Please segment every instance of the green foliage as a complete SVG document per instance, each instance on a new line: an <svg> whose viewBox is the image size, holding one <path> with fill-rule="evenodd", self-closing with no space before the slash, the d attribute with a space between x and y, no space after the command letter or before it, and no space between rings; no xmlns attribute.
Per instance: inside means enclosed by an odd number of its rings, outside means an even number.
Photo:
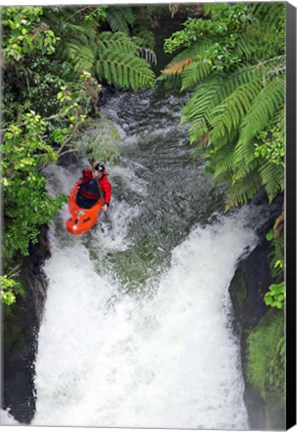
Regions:
<svg viewBox="0 0 297 432"><path fill-rule="evenodd" d="M285 285L284 281L283 281L278 284L271 284L269 288L269 291L266 293L264 297L264 301L267 306L274 307L279 309L283 309L284 308L285 296Z"/></svg>
<svg viewBox="0 0 297 432"><path fill-rule="evenodd" d="M2 161L1 160L2 175L1 179L4 203L4 223L5 229L3 234L2 249L2 254L5 259L3 282L2 299L7 305L15 302L16 294L21 292L21 288L17 278L9 277L11 270L20 256L25 256L29 254L29 246L37 241L40 225L45 224L50 224L63 203L67 201L67 197L50 195L45 189L46 181L42 171L44 166L58 162L58 158L64 151L65 145L69 152L68 142L85 122L86 115L82 112L87 92L83 85L90 79L89 74L85 72L77 83L72 83L69 88L63 87L57 96L59 110L56 114L44 119L33 111L19 115L17 120L9 125L3 132ZM55 150L51 144L53 137L59 144L59 149Z"/></svg>
<svg viewBox="0 0 297 432"><path fill-rule="evenodd" d="M46 165L56 163L61 156L74 151L83 157L87 154L97 160L112 161L118 158L117 145L120 136L111 121L105 119L99 119L96 129L91 129L89 135L92 142L87 149L78 145L78 138L84 128L89 129L90 121L88 114L92 111L98 112L100 80L126 88L134 89L152 87L154 83L154 75L149 64L154 55L142 45L151 35L142 28L142 36L140 29L143 20L136 20L135 8L119 8L113 15L114 20L125 20L130 30L136 24L140 34L132 39L127 33L100 32L100 27L106 24L110 8L102 5L73 8L61 7L10 7L1 9L3 28L3 73L4 77L2 106L3 114L2 130L3 138L1 169L1 182L4 206L3 210L4 228L2 247L2 255L4 259L1 294L2 301L7 305L14 303L18 295L23 295L18 273L14 272L16 265L22 263L22 257L29 254L29 245L36 242L41 224L50 224L66 197L50 195L47 191L43 170Z"/></svg>
<svg viewBox="0 0 297 432"><path fill-rule="evenodd" d="M5 305L9 306L16 302L16 296L19 295L24 295L24 290L21 284L7 275L2 276L1 274L0 279L0 297Z"/></svg>
<svg viewBox="0 0 297 432"><path fill-rule="evenodd" d="M138 46L141 48L146 47L144 48L149 49L153 51L155 45L154 34L150 31L144 26L138 25L134 30L133 32L134 36L133 35L133 40L136 44Z"/></svg>
<svg viewBox="0 0 297 432"><path fill-rule="evenodd" d="M45 22L41 22L40 18L43 13L43 7L26 7L22 8L18 7L10 7L6 8L2 8L1 11L3 27L3 50L4 58L8 61L20 61L24 55L29 55L38 50L41 54L53 54L55 51L57 43L60 39L56 37L54 33Z"/></svg>
<svg viewBox="0 0 297 432"><path fill-rule="evenodd" d="M272 276L279 281L283 280L284 262L284 220L283 222L284 216L283 212L276 220L273 228L266 234L266 238L271 244L273 248L273 252L271 255L272 259L271 260L271 264Z"/></svg>
<svg viewBox="0 0 297 432"><path fill-rule="evenodd" d="M119 7L113 6L108 8L107 20L113 32L123 32L129 34L129 28L135 23L136 17L132 7L123 5Z"/></svg>
<svg viewBox="0 0 297 432"><path fill-rule="evenodd" d="M122 32L132 37L133 41L141 48L145 47L153 50L155 44L154 35L150 28L153 27L156 21L162 7L146 6L139 7L127 6L120 6L122 7L114 6L109 6L106 20L113 32Z"/></svg>
<svg viewBox="0 0 297 432"><path fill-rule="evenodd" d="M99 6L98 6L86 8L86 12L84 16L83 17L84 22L88 24L96 25L100 22L104 22L106 20L107 16L107 6L101 5Z"/></svg>
<svg viewBox="0 0 297 432"><path fill-rule="evenodd" d="M247 375L248 380L253 386L257 388L260 394L263 398L274 397L277 399L280 406L284 407L285 379L285 348L284 325L284 317L283 312L273 310L266 314L257 327L250 334L248 338L248 352Z"/></svg>
<svg viewBox="0 0 297 432"><path fill-rule="evenodd" d="M66 43L65 54L75 65L76 70L84 69L91 72L101 82L105 80L108 84L114 84L126 89L131 89L136 90L140 88L145 89L154 85L155 77L148 62L140 57L140 51L138 47L127 34L123 33L102 32L97 37L94 33L90 32L87 34L79 34L73 39Z"/></svg>
<svg viewBox="0 0 297 432"><path fill-rule="evenodd" d="M267 130L263 130L255 136L255 157L261 157L274 164L280 166L284 168L285 146L285 142L284 138L285 134L285 109L280 110L278 118L276 118L276 122L271 124Z"/></svg>
<svg viewBox="0 0 297 432"><path fill-rule="evenodd" d="M77 149L78 154L80 154L82 158L87 157L90 163L100 160L104 162L110 161L108 162L114 163L118 161L119 157L119 153L120 135L113 122L106 118L100 118L96 123L96 127L87 131L82 142L78 141L75 145Z"/></svg>
<svg viewBox="0 0 297 432"><path fill-rule="evenodd" d="M90 97L87 86L90 76L86 73L71 81L69 85L65 85L66 78L74 76L68 63L65 67L60 60L50 61L48 57L52 54L49 37L49 27L42 26L43 34L33 46L31 46L31 36L36 33L34 29L43 13L43 8L9 8L4 10L4 22L5 44L7 49L4 70L5 77L2 132L3 144L1 150L1 185L3 193L3 212L4 230L2 239L3 275L1 281L1 299L7 305L14 303L18 295L24 294L19 279L19 274L14 271L16 265L21 263L22 257L29 254L29 246L37 241L40 225L50 224L58 210L66 200L66 196L56 196L48 194L43 169L48 164L56 163L60 154L64 152L68 142L85 121ZM16 58L9 54L9 48L17 37L20 31L24 37L21 41L19 51L21 55ZM34 106L43 108L43 114L50 113L48 117L43 117L34 110ZM26 41L26 35L21 26L30 27L30 33ZM44 65L48 70L43 72L43 81L39 81ZM53 140L61 146L57 149L53 147Z"/></svg>
<svg viewBox="0 0 297 432"><path fill-rule="evenodd" d="M211 40L213 42L206 51L206 59L214 65L214 69L230 68L241 63L241 59L234 51L234 47L237 40L245 29L250 19L249 12L249 6L246 4L235 4L231 6L228 4L216 4L212 5L204 5L205 14L211 14L211 19L202 20L189 18L184 24L185 29L174 33L172 37L167 39L164 44L164 51L170 53L181 47L188 47L194 44L203 42L206 39Z"/></svg>
<svg viewBox="0 0 297 432"><path fill-rule="evenodd" d="M9 64L3 72L3 97L1 106L3 114L3 126L5 127L17 117L18 113L33 110L37 112L42 116L49 116L53 114L58 110L59 106L56 96L62 86L73 80L73 68L69 62L58 60L53 61L50 57L37 55L28 65L28 62L18 62L18 64Z"/></svg>
<svg viewBox="0 0 297 432"><path fill-rule="evenodd" d="M283 212L276 220L274 226L266 235L266 239L272 244L273 248L273 252L271 255L271 271L272 275L278 283L271 284L268 291L264 297L264 301L266 305L271 307L275 307L279 309L283 309L285 304L285 300L286 294L285 294L284 269L284 225L283 221L284 215Z"/></svg>
<svg viewBox="0 0 297 432"><path fill-rule="evenodd" d="M28 255L29 244L36 241L39 226L44 223L49 223L64 201L63 197L50 197L45 190L45 180L41 170L42 166L49 162L53 163L57 160L57 155L51 146L44 141L45 124L36 113L30 112L21 117L21 125L11 125L4 134L2 153L2 175L1 182L3 186L3 196L5 204L4 213L5 229L3 237L3 254L7 260L12 260L17 253Z"/></svg>
<svg viewBox="0 0 297 432"><path fill-rule="evenodd" d="M169 53L181 50L163 71L160 79L168 86L177 86L182 91L190 89L191 94L184 108L181 122L189 124L190 143L200 147L207 164L205 170L212 173L215 178L226 185L225 200L225 210L244 204L253 198L263 186L270 203L284 188L285 106L285 7L284 3L232 4L225 3L203 4L205 19L189 19L184 24L184 29L175 33L165 41L164 50ZM272 276L276 278L276 283L271 285L264 299L268 306L283 308L285 298L283 277L284 261L284 246L283 231L279 230L271 239L274 250L271 268Z"/></svg>
<svg viewBox="0 0 297 432"><path fill-rule="evenodd" d="M270 203L284 187L284 166L283 162L285 125L284 104L285 80L285 5L277 3L258 7L254 4L229 4L225 3L204 5L204 13L207 19L190 19L185 22L184 28L165 41L164 47L167 52L172 52L179 48L184 48L163 71L162 79L179 85L182 91L190 88L193 92L183 110L182 123L189 123L190 142L203 147L209 171L219 180L227 184L226 195L226 209L243 204L251 199L264 185ZM273 22L275 16L279 17Z"/></svg>

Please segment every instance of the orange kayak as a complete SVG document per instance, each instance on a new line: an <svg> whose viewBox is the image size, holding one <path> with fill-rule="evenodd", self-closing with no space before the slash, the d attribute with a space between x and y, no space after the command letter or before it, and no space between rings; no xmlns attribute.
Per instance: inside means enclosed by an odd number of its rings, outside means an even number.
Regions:
<svg viewBox="0 0 297 432"><path fill-rule="evenodd" d="M78 187L81 182L77 181L74 186L69 197L68 206L71 216L66 223L66 227L69 232L74 235L80 235L90 230L97 222L101 209L103 205L103 200L101 197L99 200L94 206L89 209L80 208L76 202L76 196Z"/></svg>

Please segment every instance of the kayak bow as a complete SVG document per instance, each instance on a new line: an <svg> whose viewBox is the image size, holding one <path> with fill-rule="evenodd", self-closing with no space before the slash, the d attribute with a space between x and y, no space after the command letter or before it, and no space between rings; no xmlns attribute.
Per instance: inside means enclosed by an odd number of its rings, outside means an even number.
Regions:
<svg viewBox="0 0 297 432"><path fill-rule="evenodd" d="M67 220L66 225L68 232L74 235L80 235L88 231L96 224L101 210L103 205L103 200L101 197L98 202L89 209L80 208L76 202L76 197L78 189L80 182L78 181L74 186L69 197L68 203L68 207L71 214L71 217Z"/></svg>

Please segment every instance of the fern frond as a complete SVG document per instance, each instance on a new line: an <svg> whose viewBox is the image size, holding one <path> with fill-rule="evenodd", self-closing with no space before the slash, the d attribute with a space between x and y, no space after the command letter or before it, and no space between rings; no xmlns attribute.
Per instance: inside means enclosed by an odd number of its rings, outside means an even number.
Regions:
<svg viewBox="0 0 297 432"><path fill-rule="evenodd" d="M255 82L244 84L237 88L234 92L212 111L211 116L211 123L213 128L210 134L212 143L224 136L232 133L232 131L236 131L245 115L248 111L253 100L262 88L262 84L258 81Z"/></svg>
<svg viewBox="0 0 297 432"><path fill-rule="evenodd" d="M269 161L265 161L261 166L259 171L264 186L270 202L270 204L278 193L284 190L284 168L280 165L273 163Z"/></svg>
<svg viewBox="0 0 297 432"><path fill-rule="evenodd" d="M79 34L79 40L72 39L66 45L65 54L74 64L76 70L84 69L90 71L94 68L96 77L100 80L106 80L108 83L118 85L124 88L130 88L134 89L152 87L154 83L155 76L148 62L141 58L139 47L132 41L128 35L119 32L115 34L108 32L103 32L98 36L94 36L91 32L89 38L84 34Z"/></svg>
<svg viewBox="0 0 297 432"><path fill-rule="evenodd" d="M181 84L181 76L177 74L167 75L163 74L158 76L157 81L162 81L163 83L163 85L166 90L170 90L176 88L180 88Z"/></svg>
<svg viewBox="0 0 297 432"><path fill-rule="evenodd" d="M131 40L129 36L124 33L119 32L114 34L111 32L101 32L98 38L97 45L98 53L99 55L107 49L114 50L120 52L138 54L139 50L135 43Z"/></svg>
<svg viewBox="0 0 297 432"><path fill-rule="evenodd" d="M143 88L153 87L155 77L153 72L144 60L131 54L121 53L110 50L106 50L100 57L96 64L96 75L99 80L106 79L108 83L118 85L123 88L131 88L136 91L139 88L145 89Z"/></svg>
<svg viewBox="0 0 297 432"><path fill-rule="evenodd" d="M256 134L265 128L274 117L276 113L284 103L284 80L282 79L275 78L266 85L254 98L253 102L242 122L240 133L239 140L235 150L235 163L241 163L241 161L250 162L254 157L254 148L252 144L252 141Z"/></svg>
<svg viewBox="0 0 297 432"><path fill-rule="evenodd" d="M257 171L253 171L247 176L231 185L229 187L226 193L225 204L225 209L226 211L230 209L244 204L253 198L258 191L261 187L261 178Z"/></svg>
<svg viewBox="0 0 297 432"><path fill-rule="evenodd" d="M182 84L181 91L182 91L190 87L192 87L196 85L204 79L208 77L212 72L212 69L209 63L204 60L196 60L186 67L182 73Z"/></svg>
<svg viewBox="0 0 297 432"><path fill-rule="evenodd" d="M65 25L67 26L67 30L70 36L77 38L79 37L79 35L85 34L86 36L91 32L95 33L94 29L89 27L86 27L81 25L75 24L69 22Z"/></svg>
<svg viewBox="0 0 297 432"><path fill-rule="evenodd" d="M201 44L196 43L190 47L184 50L173 58L163 71L161 71L162 74L159 79L165 83L168 79L171 83L175 81L171 79L172 74L171 69L174 74L179 74L183 72L185 66L190 63L196 58L197 54L201 53L202 48ZM181 82L180 80L176 80L177 84ZM165 73L167 69L170 73ZM187 64L188 59L192 59L188 62ZM185 63L182 62L185 61Z"/></svg>
<svg viewBox="0 0 297 432"><path fill-rule="evenodd" d="M219 106L231 97L238 88L244 84L248 85L254 82L265 83L265 78L267 74L274 70L275 66L282 59L278 58L268 62L254 66L246 66L230 77L217 77L215 76L211 79L207 79L198 86L186 104L183 111L182 123L189 122L194 122L193 127L190 126L189 131L191 142L195 142L199 137L199 132L202 136L206 131L205 124L208 123L210 128L211 119L220 112L211 112L214 108ZM200 121L202 126L200 132L198 125ZM229 132L235 134L234 129ZM238 108L240 109L240 104Z"/></svg>
<svg viewBox="0 0 297 432"><path fill-rule="evenodd" d="M190 122L189 130L190 142L192 144L200 139L199 138L209 131L210 127L209 118L209 114L210 110L213 106L214 101L221 84L220 80L216 78L211 79L207 80L197 87L189 100L188 100L183 109L183 113L181 121L182 124L188 122Z"/></svg>
<svg viewBox="0 0 297 432"><path fill-rule="evenodd" d="M65 49L66 54L69 59L74 63L74 67L77 71L81 70L85 70L90 71L94 65L95 59L95 54L93 50L89 46L85 45L81 45L81 44L74 41L66 44Z"/></svg>
<svg viewBox="0 0 297 432"><path fill-rule="evenodd" d="M190 121L196 122L197 119L210 117L211 110L219 105L231 95L239 87L244 84L252 83L254 81L261 81L264 79L266 71L271 69L271 65L265 65L246 67L239 71L231 77L218 77L214 76L211 80L206 80L198 86L189 100L186 104L183 111L182 123ZM198 138L196 133L194 138L190 138L194 141ZM195 131L197 131L197 127L195 127Z"/></svg>
<svg viewBox="0 0 297 432"><path fill-rule="evenodd" d="M280 139L285 139L286 133L286 109L285 105L284 105L280 107L279 111L276 115L275 118L275 122L274 122L278 130L277 135Z"/></svg>
<svg viewBox="0 0 297 432"><path fill-rule="evenodd" d="M282 18L285 11L285 2L274 2L270 3L261 2L253 4L252 13L253 14L255 18L261 19L261 21L270 25L275 23Z"/></svg>
<svg viewBox="0 0 297 432"><path fill-rule="evenodd" d="M278 74L279 66L284 64L285 58L284 56L278 56L278 57L271 59L261 63L261 62L254 65L246 65L235 73L229 78L228 77L223 85L224 91L229 94L230 94L238 87L243 84L246 84L257 80L262 82L264 87L266 82L270 80L273 76Z"/></svg>
<svg viewBox="0 0 297 432"><path fill-rule="evenodd" d="M261 164L261 160L258 158L253 158L249 163L243 160L241 164L236 164L235 161L235 155L234 153L233 166L233 177L232 177L234 182L240 181L243 178L247 176L253 171L257 170Z"/></svg>
<svg viewBox="0 0 297 432"><path fill-rule="evenodd" d="M207 80L197 87L185 105L183 109L183 114L182 123L195 120L201 116L204 117L206 112L209 107L211 107L215 97L221 86L221 81L215 77L214 78Z"/></svg>
<svg viewBox="0 0 297 432"><path fill-rule="evenodd" d="M161 73L169 75L174 74L181 74L184 70L186 66L187 66L195 60L195 57L192 56L187 58L171 64L166 68L162 70L161 69Z"/></svg>
<svg viewBox="0 0 297 432"><path fill-rule="evenodd" d="M238 40L236 41L235 52L240 58L244 59L248 60L247 61L251 59L255 52L259 51L259 45L257 36L253 33L249 32L245 32L244 34L240 36Z"/></svg>
<svg viewBox="0 0 297 432"><path fill-rule="evenodd" d="M109 6L108 9L107 21L114 32L122 32L129 33L129 26L133 24L135 21L136 17L131 7L129 6L120 6L122 7Z"/></svg>
<svg viewBox="0 0 297 432"><path fill-rule="evenodd" d="M99 37L102 42L106 42L107 43L113 41L131 41L132 44L131 38L124 32L119 32L113 33L109 31L104 31L99 34Z"/></svg>
<svg viewBox="0 0 297 432"><path fill-rule="evenodd" d="M220 151L216 152L215 163L214 177L218 179L222 176L227 172L233 173L232 172L233 167L234 151L234 146L232 142L229 142L229 143L222 148L223 147L220 147Z"/></svg>
<svg viewBox="0 0 297 432"><path fill-rule="evenodd" d="M201 117L195 120L190 123L189 128L190 143L191 145L197 142L201 142L199 141L207 134L209 129L209 125L206 120L202 115Z"/></svg>
<svg viewBox="0 0 297 432"><path fill-rule="evenodd" d="M146 28L146 27L142 25L137 26L133 28L134 39L136 39L135 42L139 47L143 47L144 46L149 49L154 50L155 44L155 40L154 33Z"/></svg>
<svg viewBox="0 0 297 432"><path fill-rule="evenodd" d="M145 59L147 63L156 65L157 64L157 60L156 53L150 49L143 47L141 47L139 51L140 53L140 57Z"/></svg>

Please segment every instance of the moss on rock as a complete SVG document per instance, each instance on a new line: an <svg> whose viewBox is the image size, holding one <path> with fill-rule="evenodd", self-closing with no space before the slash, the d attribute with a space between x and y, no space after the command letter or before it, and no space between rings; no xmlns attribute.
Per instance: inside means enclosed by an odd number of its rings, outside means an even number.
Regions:
<svg viewBox="0 0 297 432"><path fill-rule="evenodd" d="M234 314L234 328L239 337L241 346L241 359L243 375L245 382L244 398L247 408L250 428L259 430L276 429L285 429L285 424L283 395L284 397L284 364L280 357L284 354L283 350L284 334L284 323L282 311L274 310L265 305L263 298L273 280L270 271L270 260L271 248L267 241L263 241L247 258L240 263L229 288Z"/></svg>
<svg viewBox="0 0 297 432"><path fill-rule="evenodd" d="M257 327L250 332L247 341L247 359L246 372L248 381L259 393L262 398L266 401L267 411L271 413L273 418L282 418L285 408L284 404L285 374L285 349L284 326L284 315L283 311L270 309L261 320ZM271 420L269 415L267 427L273 427L275 422Z"/></svg>

